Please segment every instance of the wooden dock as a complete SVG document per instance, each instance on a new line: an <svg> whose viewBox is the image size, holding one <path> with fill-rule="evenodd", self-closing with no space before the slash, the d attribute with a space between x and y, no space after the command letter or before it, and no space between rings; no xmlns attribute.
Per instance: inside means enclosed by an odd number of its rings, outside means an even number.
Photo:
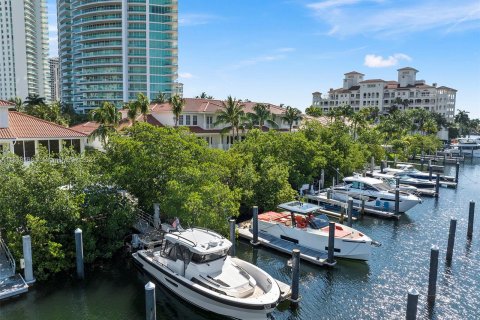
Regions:
<svg viewBox="0 0 480 320"><path fill-rule="evenodd" d="M313 264L321 266L332 266L336 265L336 262L330 263L327 260L328 252L323 252L304 247L289 241L277 238L263 232L259 231L258 236L258 240L261 245L268 247L287 254L291 254L293 249L300 249L300 258ZM239 237L249 240L253 240L253 235L247 225L243 226L245 227L238 228L238 233Z"/></svg>

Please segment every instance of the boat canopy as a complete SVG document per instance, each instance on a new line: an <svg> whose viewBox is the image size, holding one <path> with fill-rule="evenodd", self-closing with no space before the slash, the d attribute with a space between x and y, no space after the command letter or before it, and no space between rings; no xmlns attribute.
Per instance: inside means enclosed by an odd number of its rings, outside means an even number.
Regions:
<svg viewBox="0 0 480 320"><path fill-rule="evenodd" d="M284 203L277 206L281 209L296 213L304 214L313 213L317 211L322 208L322 207L309 203L302 202L298 201L291 201L293 202Z"/></svg>

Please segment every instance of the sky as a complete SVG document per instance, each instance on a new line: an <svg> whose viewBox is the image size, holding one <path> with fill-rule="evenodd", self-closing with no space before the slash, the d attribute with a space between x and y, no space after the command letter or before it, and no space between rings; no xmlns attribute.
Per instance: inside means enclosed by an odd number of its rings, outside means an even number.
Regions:
<svg viewBox="0 0 480 320"><path fill-rule="evenodd" d="M480 118L480 99L476 95L480 93L480 0L456 0L452 2L444 0L193 0L179 0L179 81L184 83L184 97L194 97L204 92L218 99L224 99L228 96L260 102L289 105L303 110L311 104L313 91L325 93L331 88L341 88L344 72L357 71L365 74L365 79L397 80L397 68L409 66L418 69L417 79L423 79L429 84L435 83L457 89L457 99L456 108L469 111L472 117ZM57 56L57 45L55 0L48 0L50 45L50 55Z"/></svg>

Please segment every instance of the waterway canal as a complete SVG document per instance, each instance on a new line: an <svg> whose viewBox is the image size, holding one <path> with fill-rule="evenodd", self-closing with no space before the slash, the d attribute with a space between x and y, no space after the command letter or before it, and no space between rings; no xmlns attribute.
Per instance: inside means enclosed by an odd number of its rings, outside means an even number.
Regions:
<svg viewBox="0 0 480 320"><path fill-rule="evenodd" d="M404 319L407 289L414 286L420 293L418 319L480 319L480 161L474 165L467 160L461 167L459 189L441 189L440 199L427 198L398 221L385 220L368 217L355 223L355 227L383 244L380 248L374 248L371 260L367 264L340 260L335 268L327 269L302 263L300 285L302 300L297 311L291 311L287 305L280 305L273 315L275 319ZM144 294L144 284L150 279L135 268L131 262L122 258L116 258L113 262L95 269L95 273L89 272L84 282L79 282L70 277L60 277L46 284L38 284L26 295L0 304L0 320L34 320L76 319L80 320L111 319L145 319ZM237 252L241 258L255 263L278 279L290 283L291 269L288 264L289 256L261 248L254 249L244 241L238 241ZM173 296L157 285L157 319L219 319L213 315L193 307ZM430 247L436 243L440 248L439 274L436 303L429 308L426 301ZM450 217L458 218L454 255L451 265L445 264L445 255ZM473 241L466 241L468 205L472 199L477 201L476 217Z"/></svg>

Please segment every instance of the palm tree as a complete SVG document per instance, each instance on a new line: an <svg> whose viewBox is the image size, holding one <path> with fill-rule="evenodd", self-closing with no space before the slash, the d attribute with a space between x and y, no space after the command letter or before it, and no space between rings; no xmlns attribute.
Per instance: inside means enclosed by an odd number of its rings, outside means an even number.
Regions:
<svg viewBox="0 0 480 320"><path fill-rule="evenodd" d="M41 97L37 94L29 94L24 103L27 107L32 107L38 105L46 105L44 97Z"/></svg>
<svg viewBox="0 0 480 320"><path fill-rule="evenodd" d="M139 93L137 96L136 103L139 111L143 116L145 122L146 122L147 116L148 112L149 114L149 109L150 103L148 97L146 97L143 93Z"/></svg>
<svg viewBox="0 0 480 320"><path fill-rule="evenodd" d="M90 118L94 121L98 122L101 125L93 132L93 136L99 136L105 144L108 135L114 132L119 123L121 118L121 114L117 110L114 104L110 102L104 102L101 107L95 109L90 111Z"/></svg>
<svg viewBox="0 0 480 320"><path fill-rule="evenodd" d="M323 112L321 108L313 105L305 109L305 113L310 116L315 117L321 117L323 114Z"/></svg>
<svg viewBox="0 0 480 320"><path fill-rule="evenodd" d="M283 115L282 119L288 123L289 125L289 131L292 131L293 122L301 120L302 116L301 117L301 112L300 110L296 108L292 108L291 106L287 106L283 114Z"/></svg>
<svg viewBox="0 0 480 320"><path fill-rule="evenodd" d="M213 126L221 124L227 124L228 126L221 130L224 133L232 130L234 135L238 141L239 139L239 129L241 122L245 115L244 110L244 105L238 100L229 96L228 96L226 101L222 102L221 110L217 111L217 119Z"/></svg>
<svg viewBox="0 0 480 320"><path fill-rule="evenodd" d="M125 107L127 110L127 117L131 120L132 124L133 125L134 125L138 116L139 112L139 107L137 101L133 101L126 104Z"/></svg>
<svg viewBox="0 0 480 320"><path fill-rule="evenodd" d="M175 127L177 127L179 119L185 105L185 99L182 98L178 95L173 95L169 100L170 106L171 104L172 111L174 115L175 125Z"/></svg>
<svg viewBox="0 0 480 320"><path fill-rule="evenodd" d="M353 130L352 135L353 133L353 138L355 141L357 137L357 133L358 129L362 129L367 125L367 121L366 112L362 112L363 110L359 112L353 114L351 118L351 122Z"/></svg>
<svg viewBox="0 0 480 320"><path fill-rule="evenodd" d="M273 120L273 117L270 111L270 106L267 104L258 104L258 103L253 107L254 113L250 113L255 123L260 127L258 128L262 129L266 122L270 127L274 128L278 128L278 124Z"/></svg>
<svg viewBox="0 0 480 320"><path fill-rule="evenodd" d="M15 104L15 110L18 111L22 111L23 109L23 102L21 98L17 97L13 98L10 98L9 101Z"/></svg>
<svg viewBox="0 0 480 320"><path fill-rule="evenodd" d="M458 110L458 112L454 119L455 123L457 123L459 127L461 136L465 135L465 134L468 130L470 122L469 116L468 113L470 112L463 110Z"/></svg>
<svg viewBox="0 0 480 320"><path fill-rule="evenodd" d="M207 93L206 92L202 92L200 96L196 96L195 98L200 99L213 99L213 96L207 95Z"/></svg>
<svg viewBox="0 0 480 320"><path fill-rule="evenodd" d="M152 100L152 103L155 103L162 104L168 101L168 97L167 94L163 93L164 92L159 92L155 98L155 99Z"/></svg>

